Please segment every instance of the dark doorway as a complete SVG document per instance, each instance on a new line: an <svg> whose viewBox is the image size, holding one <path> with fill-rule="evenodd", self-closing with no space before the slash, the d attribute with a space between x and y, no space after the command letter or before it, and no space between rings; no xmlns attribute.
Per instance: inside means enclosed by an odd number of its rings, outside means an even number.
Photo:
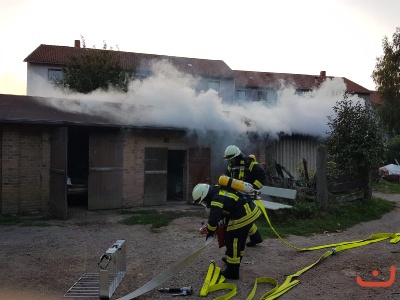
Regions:
<svg viewBox="0 0 400 300"><path fill-rule="evenodd" d="M168 164L167 168L168 172L167 179L167 201L183 201L183 184L184 166L186 151L182 150L168 150Z"/></svg>
<svg viewBox="0 0 400 300"><path fill-rule="evenodd" d="M87 209L88 203L88 191L89 153L89 131L87 128L71 127L68 132L68 158L67 201L68 207L78 207L83 209Z"/></svg>

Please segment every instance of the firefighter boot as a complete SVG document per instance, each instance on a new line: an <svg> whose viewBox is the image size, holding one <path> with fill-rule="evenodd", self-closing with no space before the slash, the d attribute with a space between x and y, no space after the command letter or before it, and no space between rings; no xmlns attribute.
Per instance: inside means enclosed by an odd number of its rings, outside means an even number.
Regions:
<svg viewBox="0 0 400 300"><path fill-rule="evenodd" d="M227 267L219 274L223 275L226 279L239 279L239 270L240 264L231 264L227 263Z"/></svg>
<svg viewBox="0 0 400 300"><path fill-rule="evenodd" d="M262 242L263 240L259 231L258 229L254 234L249 236L250 237L250 241L247 243L246 244L247 247L253 247Z"/></svg>

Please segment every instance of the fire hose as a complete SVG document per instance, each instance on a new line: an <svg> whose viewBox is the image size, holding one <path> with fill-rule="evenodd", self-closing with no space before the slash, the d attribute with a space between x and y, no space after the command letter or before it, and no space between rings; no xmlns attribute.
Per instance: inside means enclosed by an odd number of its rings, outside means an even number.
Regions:
<svg viewBox="0 0 400 300"><path fill-rule="evenodd" d="M252 300L256 292L257 286L262 283L272 284L274 287L262 296L261 299L266 300L271 300L277 298L298 284L300 280L294 279L313 267L324 259L338 252L390 239L390 243L396 243L400 241L400 233L382 233L372 234L368 239L324 245L306 248L300 248L287 243L278 233L272 225L263 204L260 200L254 200L263 213L268 224L278 238L287 246L300 251L308 251L331 248L331 250L326 251L317 261L293 274L288 276L281 286L275 279L267 277L260 277L256 278L253 289L246 300ZM128 300L133 299L155 288L172 277L188 265L214 240L210 237L203 246L190 255L173 266L152 279L141 287L133 292L116 300ZM227 300L236 295L236 287L233 283L224 283L225 278L220 273L220 268L215 266L215 262L211 262L201 291L199 296L206 296L208 293L220 290L232 290L226 295L215 298L215 300ZM246 185L244 182L232 180L228 178L219 178L226 181L222 184L233 188L237 187L245 192L249 189L251 190L251 185ZM199 231L204 234L206 231L203 226ZM219 242L220 248L223 244L220 240ZM184 295L188 294L186 290Z"/></svg>
<svg viewBox="0 0 400 300"><path fill-rule="evenodd" d="M273 227L267 214L265 209L259 200L255 200L262 211L269 225L278 238L286 245L299 251L308 251L331 248L322 255L318 260L306 267L293 274L287 276L283 284L279 285L275 279L267 277L260 277L256 278L253 288L246 300L252 300L256 292L258 285L264 283L275 286L260 298L266 300L271 300L277 298L295 286L300 282L296 278L313 267L326 258L338 252L389 239L392 244L396 243L400 241L400 233L381 233L373 234L368 238L361 240L323 245L306 248L300 248L289 244L281 238L277 231ZM192 262L215 238L210 237L203 246L185 258L168 269L159 274L141 287L133 292L116 300L128 300L133 299L155 288L174 276ZM203 286L199 296L207 296L209 293L220 290L231 290L228 294L215 298L215 300L226 300L230 299L236 295L236 285L232 283L225 283L225 278L220 273L220 268L215 266L213 260L210 264Z"/></svg>
<svg viewBox="0 0 400 300"><path fill-rule="evenodd" d="M309 251L330 248L332 248L325 252L318 260L306 267L293 274L287 276L283 284L279 285L275 279L267 277L260 277L256 278L253 288L246 300L252 300L257 291L258 284L265 283L275 286L264 294L260 299L267 300L276 299L288 291L299 283L301 282L294 278L296 278L316 265L323 260L339 252L350 249L355 248L389 239L392 244L398 243L400 240L400 233L381 233L373 234L369 237L363 240L361 240L316 246L307 248L300 248L292 245L283 240L278 233L273 227L263 205L259 200L255 200L262 211L270 227L279 239L286 245L294 249L301 251ZM201 296L205 296L211 292L220 290L231 289L232 291L226 295L214 299L227 300L233 297L236 293L236 286L232 287L233 284L227 287L223 280L217 283L215 277L212 281L210 278L214 276L208 275L214 272L215 267L210 264L208 272L201 292ZM235 293L231 293L234 289Z"/></svg>
<svg viewBox="0 0 400 300"><path fill-rule="evenodd" d="M127 295L117 299L118 300L130 300L135 298L155 288L174 276L175 275L182 270L188 265L215 239L211 237L206 240L204 245L194 252L168 269L164 271L133 292Z"/></svg>

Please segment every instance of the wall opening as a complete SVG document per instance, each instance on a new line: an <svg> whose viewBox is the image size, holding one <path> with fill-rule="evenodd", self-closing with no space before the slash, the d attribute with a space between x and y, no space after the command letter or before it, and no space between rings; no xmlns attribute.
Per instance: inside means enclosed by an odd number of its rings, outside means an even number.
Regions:
<svg viewBox="0 0 400 300"><path fill-rule="evenodd" d="M183 201L183 190L184 166L186 151L184 150L168 150L167 181L167 201Z"/></svg>
<svg viewBox="0 0 400 300"><path fill-rule="evenodd" d="M87 209L88 205L88 189L89 155L89 130L85 128L70 127L68 133L68 168L67 175L68 173L67 188L67 203L68 207L73 207Z"/></svg>

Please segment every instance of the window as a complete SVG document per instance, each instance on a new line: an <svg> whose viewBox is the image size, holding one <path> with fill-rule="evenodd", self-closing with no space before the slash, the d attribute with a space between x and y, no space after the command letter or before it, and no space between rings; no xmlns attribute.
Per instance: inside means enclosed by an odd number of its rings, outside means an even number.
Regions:
<svg viewBox="0 0 400 300"><path fill-rule="evenodd" d="M63 74L62 69L48 69L48 81L53 82L58 82L62 81L64 77Z"/></svg>
<svg viewBox="0 0 400 300"><path fill-rule="evenodd" d="M208 87L209 89L213 89L218 92L220 89L220 82L218 81L209 81L208 83Z"/></svg>
<svg viewBox="0 0 400 300"><path fill-rule="evenodd" d="M246 101L246 92L243 90L237 90L236 93L236 100L239 101Z"/></svg>

